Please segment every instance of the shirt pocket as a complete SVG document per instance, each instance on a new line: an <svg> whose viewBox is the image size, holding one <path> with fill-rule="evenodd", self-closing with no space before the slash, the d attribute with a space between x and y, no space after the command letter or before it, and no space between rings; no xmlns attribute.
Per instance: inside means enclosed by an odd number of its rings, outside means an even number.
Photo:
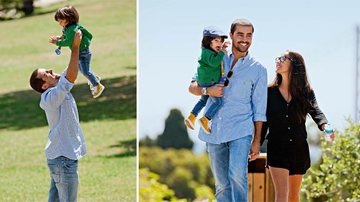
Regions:
<svg viewBox="0 0 360 202"><path fill-rule="evenodd" d="M252 83L251 80L246 80L238 83L236 84L238 85L234 86L234 89L237 96L236 96L239 101L246 102L246 103L250 102L251 98L252 87Z"/></svg>

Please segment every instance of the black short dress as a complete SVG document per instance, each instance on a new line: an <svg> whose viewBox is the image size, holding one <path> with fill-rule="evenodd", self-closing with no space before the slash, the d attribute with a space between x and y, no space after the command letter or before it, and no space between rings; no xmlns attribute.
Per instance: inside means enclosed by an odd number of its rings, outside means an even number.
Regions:
<svg viewBox="0 0 360 202"><path fill-rule="evenodd" d="M310 160L309 147L307 141L307 135L305 123L305 119L300 122L302 123L296 123L292 120L294 115L290 109L294 105L293 101L287 103L280 92L278 86L268 87L267 118L267 122L263 123L262 134L262 143L265 138L268 139L267 148L267 162L268 166L288 169L290 175L305 174L310 165ZM319 108L313 91L311 91L308 98L312 106L308 113L309 113L320 129L321 125L328 122L325 116Z"/></svg>

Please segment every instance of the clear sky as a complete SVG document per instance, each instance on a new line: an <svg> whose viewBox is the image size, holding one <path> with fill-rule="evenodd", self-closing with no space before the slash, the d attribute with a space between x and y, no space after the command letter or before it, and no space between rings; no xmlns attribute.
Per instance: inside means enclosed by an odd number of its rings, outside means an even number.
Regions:
<svg viewBox="0 0 360 202"><path fill-rule="evenodd" d="M343 130L347 125L345 115L354 117L355 95L355 51L356 25L360 25L360 1L312 1L308 0L298 1L275 0L269 1L237 1L183 0L139 0L139 40L138 59L139 63L138 76L138 113L139 135L140 139L146 135L153 137L163 132L165 120L171 108L179 108L186 117L199 98L187 92L190 81L196 70L202 36L202 31L205 26L213 25L222 29L225 33L229 33L230 26L235 18L246 18L254 24L255 29L250 54L259 60L267 69L269 82L273 80L275 73L275 67L274 58L282 54L287 50L292 50L301 53L304 57L310 82L315 91L318 103L330 122L338 129ZM189 131L191 138L198 143L197 134L199 127L194 131Z"/></svg>

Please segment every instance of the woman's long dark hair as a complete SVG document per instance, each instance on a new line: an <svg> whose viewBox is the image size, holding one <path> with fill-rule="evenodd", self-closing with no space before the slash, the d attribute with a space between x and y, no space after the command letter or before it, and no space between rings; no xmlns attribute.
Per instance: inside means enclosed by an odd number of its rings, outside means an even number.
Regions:
<svg viewBox="0 0 360 202"><path fill-rule="evenodd" d="M307 78L305 63L303 57L299 53L288 51L288 56L291 62L290 69L289 78L289 92L292 98L292 105L290 105L290 109L295 116L293 122L300 123L306 119L306 116L309 111L311 107L311 103L309 101L309 95L311 91L311 88ZM282 76L279 74L277 74L275 79L271 86L277 86L281 84L282 80Z"/></svg>

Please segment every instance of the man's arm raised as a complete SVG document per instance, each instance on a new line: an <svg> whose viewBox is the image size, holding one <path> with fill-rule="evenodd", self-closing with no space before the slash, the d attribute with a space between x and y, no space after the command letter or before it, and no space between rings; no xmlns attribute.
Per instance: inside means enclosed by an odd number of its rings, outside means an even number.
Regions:
<svg viewBox="0 0 360 202"><path fill-rule="evenodd" d="M67 70L66 78L69 82L74 83L77 77L78 71L79 53L79 48L82 36L82 34L80 30L78 30L75 34L72 46L71 56L69 64Z"/></svg>

